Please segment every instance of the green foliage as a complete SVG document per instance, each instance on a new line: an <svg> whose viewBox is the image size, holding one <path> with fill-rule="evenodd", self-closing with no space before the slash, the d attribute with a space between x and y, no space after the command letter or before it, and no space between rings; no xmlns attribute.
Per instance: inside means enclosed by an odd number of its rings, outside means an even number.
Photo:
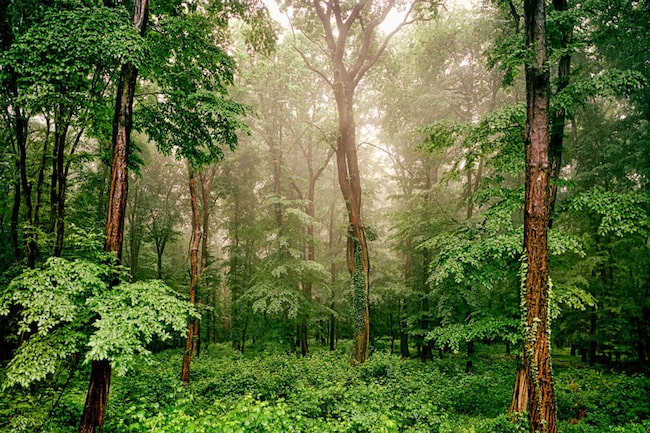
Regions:
<svg viewBox="0 0 650 433"><path fill-rule="evenodd" d="M597 370L589 369L577 369L570 371L562 371L556 375L557 403L559 412L565 420L577 420L583 425L588 426L592 429L582 429L577 427L569 432L593 431L600 432L614 426L621 426L622 431L628 431L624 426L629 423L642 423L650 418L650 408L646 398L650 390L650 379L643 375L630 375L605 373ZM629 426L631 432L636 431L640 426Z"/></svg>
<svg viewBox="0 0 650 433"><path fill-rule="evenodd" d="M169 337L168 329L182 333L186 324L188 304L178 299L171 289L159 281L124 283L112 286L107 283L116 277L112 266L81 259L68 260L51 256L41 268L25 270L6 287L0 299L0 314L8 315L14 306L18 312L18 333L24 336L24 340L7 367L7 376L3 383L3 389L17 384L25 387L44 379L53 373L71 356L83 356L86 361L104 359L109 359L118 372L124 373L136 360L136 356L150 354L145 346L152 340L153 336L164 339Z"/></svg>
<svg viewBox="0 0 650 433"><path fill-rule="evenodd" d="M188 304L180 301L176 293L160 280L151 280L132 283L121 283L100 297L96 296L86 300L86 306L100 317L92 323L97 330L90 335L88 345L90 349L86 356L86 360L109 360L118 374L124 374L133 364L142 360L142 355L149 355L150 351L146 348L154 336L163 341L170 338L169 329L183 335L187 325ZM197 311L189 310L192 317L199 317Z"/></svg>
<svg viewBox="0 0 650 433"><path fill-rule="evenodd" d="M632 234L637 234L647 238L650 228L650 218L648 211L649 197L645 194L636 191L632 191L623 193L615 191L607 191L601 188L595 188L577 195L571 202L569 208L575 211L586 211L598 216L599 220L597 231L600 236L613 235L619 237Z"/></svg>
<svg viewBox="0 0 650 433"><path fill-rule="evenodd" d="M122 62L129 61L135 64L141 64L146 55L141 40L130 24L127 12L122 8L76 6L59 10L53 8L46 11L42 22L31 27L12 44L10 50L0 57L0 63L4 66L0 71L0 77L11 70L19 77L18 84L25 89L21 94L23 104L35 110L53 111L60 104L64 106L77 106L83 102L88 102L86 92L98 84L90 79L95 74L99 75L113 72Z"/></svg>
<svg viewBox="0 0 650 433"><path fill-rule="evenodd" d="M224 153L224 146L234 151L238 138L237 132L249 130L241 120L248 112L248 107L228 97L228 87L233 84L235 65L233 60L214 39L220 29L205 14L195 12L185 14L164 16L147 38L152 56L149 65L143 69L143 74L152 80L158 88L158 92L144 104L139 105L135 127L146 132L162 152L180 159L185 158L195 167L222 160Z"/></svg>
<svg viewBox="0 0 650 433"><path fill-rule="evenodd" d="M521 340L521 334L518 320L512 318L502 317L489 317L480 319L474 320L466 324L457 323L436 327L426 335L425 340L432 340L436 342L439 347L448 346L453 352L459 352L461 343L476 340L493 340L499 337L514 344Z"/></svg>
<svg viewBox="0 0 650 433"><path fill-rule="evenodd" d="M351 367L348 359L349 347L333 353L314 350L309 358L301 358L271 350L244 356L223 345L212 345L209 350L193 360L193 380L189 386L179 386L177 375L182 353L176 350L155 354L149 363L135 365L128 377L117 376L112 382L113 392L109 403L106 430L118 433L135 432L321 432L522 433L528 431L525 416L511 422L506 413L511 394L515 368L515 358L485 353L476 358L473 374L464 373L464 358L452 356L426 363L415 360L407 360L377 351L362 365ZM607 372L562 365L555 366L560 431L569 433L646 432L650 406L646 398L650 384L647 376ZM28 431L46 420L43 404L38 405L32 396L10 388L11 398L0 400L0 428L12 431ZM75 413L81 412L85 382L73 379L72 389L64 395L60 407L52 413L44 431L61 432L74 426ZM56 399L55 388L32 389L44 402Z"/></svg>

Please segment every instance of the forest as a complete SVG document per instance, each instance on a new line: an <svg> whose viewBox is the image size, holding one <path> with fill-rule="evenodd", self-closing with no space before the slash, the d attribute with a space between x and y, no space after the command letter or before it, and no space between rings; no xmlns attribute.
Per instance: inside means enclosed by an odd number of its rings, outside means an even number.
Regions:
<svg viewBox="0 0 650 433"><path fill-rule="evenodd" d="M0 307L0 432L233 432L650 433L650 0L0 0Z"/></svg>

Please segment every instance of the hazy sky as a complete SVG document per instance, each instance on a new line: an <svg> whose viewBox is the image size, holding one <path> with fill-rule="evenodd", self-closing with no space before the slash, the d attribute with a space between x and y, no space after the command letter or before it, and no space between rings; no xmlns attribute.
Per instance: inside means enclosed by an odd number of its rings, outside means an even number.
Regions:
<svg viewBox="0 0 650 433"><path fill-rule="evenodd" d="M279 10L276 0L263 0L263 2L268 8L273 18L284 26L288 27L287 17ZM468 9L480 4L481 0L444 0L445 6L449 10L461 7ZM400 18L399 12L390 13L385 23L380 26L385 31L390 31L396 25Z"/></svg>

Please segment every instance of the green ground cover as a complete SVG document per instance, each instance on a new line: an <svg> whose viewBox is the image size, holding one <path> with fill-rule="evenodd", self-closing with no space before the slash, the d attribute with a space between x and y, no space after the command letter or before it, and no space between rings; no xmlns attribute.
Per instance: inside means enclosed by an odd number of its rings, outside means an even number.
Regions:
<svg viewBox="0 0 650 433"><path fill-rule="evenodd" d="M192 384L184 388L179 385L181 350L171 350L157 354L150 364L142 364L126 376L113 378L105 432L372 432L509 433L528 432L524 420L511 422L506 416L514 379L515 360L496 347L486 347L475 357L473 373L465 374L465 357L446 354L444 358L425 363L415 360L405 360L383 351L376 351L363 366L350 366L349 349L344 342L336 352L317 351L305 359L278 350L257 348L242 356L223 345L215 345L192 362ZM619 373L602 369L588 368L569 356L559 355L555 367L555 380L561 433L650 433L650 379L646 375ZM67 378L63 373L48 386L42 385L26 390L6 389L0 401L0 431L74 432L84 401L86 370L79 368L54 407Z"/></svg>

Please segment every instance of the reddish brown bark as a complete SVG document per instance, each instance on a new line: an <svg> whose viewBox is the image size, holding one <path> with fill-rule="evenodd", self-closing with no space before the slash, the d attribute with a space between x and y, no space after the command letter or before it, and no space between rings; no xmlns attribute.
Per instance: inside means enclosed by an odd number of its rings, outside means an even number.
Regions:
<svg viewBox="0 0 650 433"><path fill-rule="evenodd" d="M118 84L114 118L113 123L113 148L106 228L105 251L114 253L119 262L123 243L124 219L128 187L128 166L127 161L132 123L132 110L138 71L134 65L125 63L122 67ZM92 361L90 382L78 433L94 433L102 431L110 387L111 367L109 360ZM132 23L140 34L144 35L148 16L149 0L135 0L134 5L134 13Z"/></svg>
<svg viewBox="0 0 650 433"><path fill-rule="evenodd" d="M79 429L79 433L90 433L101 432L103 427L105 415L105 410L107 405L110 385L111 373L111 367L109 360L102 360L91 362L91 376L82 419L82 423Z"/></svg>
<svg viewBox="0 0 650 433"><path fill-rule="evenodd" d="M514 419L518 414L522 414L527 411L528 399L528 383L527 379L528 371L522 362L518 362L517 370L517 374L514 387L513 396L508 412L509 415Z"/></svg>
<svg viewBox="0 0 650 433"><path fill-rule="evenodd" d="M189 254L190 270L189 303L195 306L196 300L196 289L199 272L199 251L201 243L202 234L201 225L201 217L197 201L197 196L196 181L194 171L192 167L188 165L189 177L189 184L193 231ZM190 378L190 368L194 347L194 341L198 333L197 325L197 321L188 321L188 329L182 365L181 380L182 384L189 384Z"/></svg>
<svg viewBox="0 0 650 433"><path fill-rule="evenodd" d="M527 117L524 140L525 146L526 170L524 218L524 247L527 259L527 268L525 286L525 303L526 339L524 345L524 362L527 373L529 401L528 410L531 433L539 432L556 433L556 413L554 389L551 368L549 331L549 276L547 250L547 237L549 218L550 178L549 149L549 111L550 83L547 59L545 9L544 0L526 0L524 4L525 15L526 47L532 51L532 59L526 66Z"/></svg>

